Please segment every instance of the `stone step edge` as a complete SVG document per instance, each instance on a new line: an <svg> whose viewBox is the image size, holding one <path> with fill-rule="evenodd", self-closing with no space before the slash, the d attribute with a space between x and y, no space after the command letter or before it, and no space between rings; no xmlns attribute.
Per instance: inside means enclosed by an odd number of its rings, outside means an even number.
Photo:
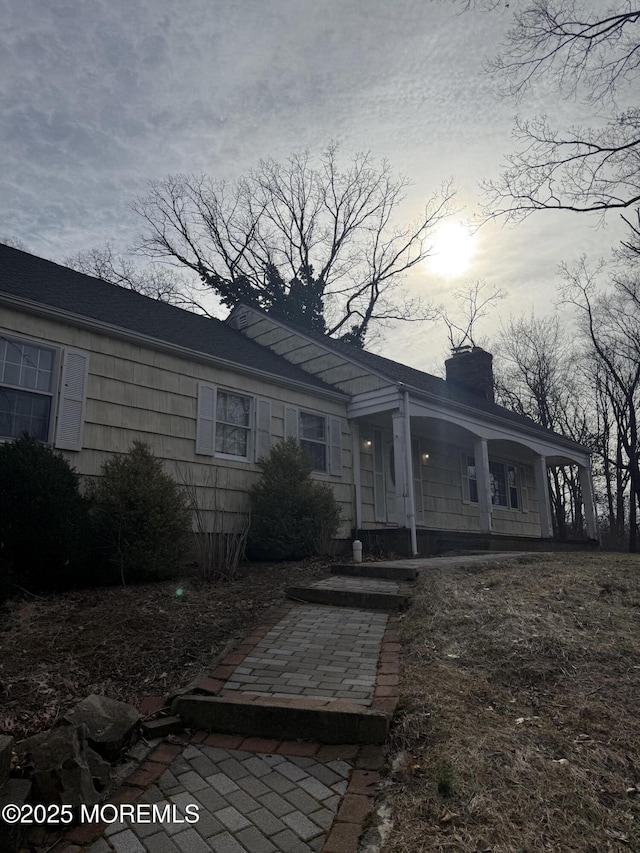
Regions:
<svg viewBox="0 0 640 853"><path fill-rule="evenodd" d="M292 600L332 606L371 610L394 611L401 611L407 608L410 598L408 594L346 590L326 588L319 588L311 586L287 587L286 594Z"/></svg>
<svg viewBox="0 0 640 853"><path fill-rule="evenodd" d="M417 569L408 567L388 566L372 564L334 564L331 568L331 574L353 577L363 577L401 581L414 581L418 578L418 573Z"/></svg>
<svg viewBox="0 0 640 853"><path fill-rule="evenodd" d="M318 700L297 697L290 699L235 693L231 695L206 696L198 695L183 695L174 700L172 712L181 718L185 727L231 734L287 740L305 739L327 744L353 743L370 744L382 744L386 739L397 702L396 698L376 699L370 708L341 700Z"/></svg>

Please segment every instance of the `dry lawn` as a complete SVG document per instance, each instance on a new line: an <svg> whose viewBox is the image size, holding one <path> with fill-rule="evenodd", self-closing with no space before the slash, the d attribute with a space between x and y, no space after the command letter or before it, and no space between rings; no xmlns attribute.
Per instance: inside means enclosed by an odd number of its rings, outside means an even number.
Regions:
<svg viewBox="0 0 640 853"><path fill-rule="evenodd" d="M433 569L424 575L414 605L403 621L403 667L401 686L403 708L388 751L394 767L387 792L394 812L394 829L383 852L456 851L463 853L499 853L640 851L640 557L606 554L541 555L459 569Z"/></svg>
<svg viewBox="0 0 640 853"><path fill-rule="evenodd" d="M0 733L13 735L18 740L52 727L63 713L93 691L135 704L148 695L164 695L187 684L233 641L243 638L267 608L283 599L284 589L311 577L324 577L329 571L326 563L308 561L302 563L254 564L241 570L233 583L210 585L189 581L84 590L56 596L32 597L0 606Z"/></svg>

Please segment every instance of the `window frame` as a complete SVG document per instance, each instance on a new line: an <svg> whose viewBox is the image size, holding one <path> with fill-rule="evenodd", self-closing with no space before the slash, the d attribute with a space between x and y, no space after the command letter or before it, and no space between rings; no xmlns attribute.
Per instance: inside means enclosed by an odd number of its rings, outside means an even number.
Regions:
<svg viewBox="0 0 640 853"><path fill-rule="evenodd" d="M239 393L235 389L231 390L223 387L215 386L216 391L215 396L214 429L213 440L214 457L224 459L247 462L253 462L255 436L256 428L254 423L255 413L255 397L251 395ZM249 402L248 426L237 424L233 424L223 421L218 421L218 414L217 410L218 406L219 393L226 394L250 401ZM230 426L241 429L246 430L247 434L247 452L245 456L227 453L216 450L217 430L219 424L226 426Z"/></svg>
<svg viewBox="0 0 640 853"><path fill-rule="evenodd" d="M524 513L528 512L528 496L523 493L527 487L525 478L526 474L524 464L499 458L489 457L489 463L490 469L489 474L491 478L497 476L495 472L491 470L491 466L501 466L506 504L498 503L493 500L493 489L491 506L498 509ZM475 465L475 455L464 451L465 469L463 473L463 502L474 505L479 505L477 479L477 469ZM515 472L515 487L510 486L508 476L509 468ZM513 505L511 491L513 487L516 491L517 505ZM476 470L476 477L471 477L469 472L472 467ZM472 483L475 484L475 500L472 496L471 490Z"/></svg>
<svg viewBox="0 0 640 853"><path fill-rule="evenodd" d="M26 345L50 352L53 357L51 371L51 388L47 391L35 388L30 388L0 380L0 389L4 388L19 392L48 398L50 402L46 437L42 439L36 437L38 441L48 445L53 445L58 413L58 403L60 379L61 355L62 351L60 347L41 341L26 337L12 335L11 333L0 332L0 340L22 346ZM8 435L0 434L0 442L14 441L21 436Z"/></svg>
<svg viewBox="0 0 640 853"><path fill-rule="evenodd" d="M300 408L298 410L298 442L301 448L305 450L305 444L316 444L324 447L324 468L313 468L313 472L329 474L329 455L330 451L329 434L329 420L327 415ZM322 440L304 438L302 435L302 419L305 415L322 420L323 426L324 439ZM314 459L313 454L309 452L309 455Z"/></svg>
<svg viewBox="0 0 640 853"><path fill-rule="evenodd" d="M271 443L271 403L269 399L241 391L240 389L223 386L204 380L199 380L197 384L196 411L195 455L243 463L255 463L261 458L268 454ZM248 426L218 421L217 414L217 402L219 392L249 400L249 411ZM248 431L247 448L247 456L242 456L216 451L216 433L218 424L238 427Z"/></svg>

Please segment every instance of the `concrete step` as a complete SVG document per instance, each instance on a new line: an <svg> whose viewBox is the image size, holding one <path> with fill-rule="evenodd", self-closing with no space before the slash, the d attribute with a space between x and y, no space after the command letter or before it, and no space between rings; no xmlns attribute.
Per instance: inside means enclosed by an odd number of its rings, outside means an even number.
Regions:
<svg viewBox="0 0 640 853"><path fill-rule="evenodd" d="M290 699L244 694L211 696L189 695L179 697L173 702L172 711L181 717L185 727L197 730L208 730L222 733L288 740L302 739L328 744L360 743L365 744L382 744L387 736L396 700L377 700L370 708L345 701L296 697Z"/></svg>
<svg viewBox="0 0 640 853"><path fill-rule="evenodd" d="M360 590L311 584L307 586L290 587L286 591L287 596L294 601L301 601L338 607L346 607L370 610L399 611L406 609L410 599L410 593L406 592L391 591L387 592L368 590L364 588ZM398 583L392 586L399 587ZM363 580L366 585L366 579Z"/></svg>
<svg viewBox="0 0 640 853"><path fill-rule="evenodd" d="M417 568L406 565L396 565L390 566L383 563L371 563L349 564L334 564L331 569L332 574L353 577L360 577L384 579L398 581L415 581L418 575Z"/></svg>

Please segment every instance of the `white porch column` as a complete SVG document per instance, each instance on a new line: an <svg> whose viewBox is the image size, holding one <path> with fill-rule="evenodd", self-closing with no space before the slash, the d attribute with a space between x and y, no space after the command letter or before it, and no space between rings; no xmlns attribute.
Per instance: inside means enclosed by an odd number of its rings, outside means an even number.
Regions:
<svg viewBox="0 0 640 853"><path fill-rule="evenodd" d="M417 556L418 552L417 541L415 500L413 466L413 460L410 421L410 402L409 393L405 390L403 399L404 405L405 449L405 465L406 481L407 503L407 519L410 530L411 552L412 556Z"/></svg>
<svg viewBox="0 0 640 853"><path fill-rule="evenodd" d="M361 466L360 461L361 445L359 424L355 422L351 422L352 457L354 484L354 499L355 503L354 512L354 524L356 531L362 528L362 506L361 483Z"/></svg>
<svg viewBox="0 0 640 853"><path fill-rule="evenodd" d="M590 539L599 539L597 520L591 471L589 467L578 465L578 471L583 503L587 533Z"/></svg>
<svg viewBox="0 0 640 853"><path fill-rule="evenodd" d="M480 512L480 531L484 533L492 533L492 506L488 452L488 444L486 439L477 437L474 441L474 453L479 506Z"/></svg>
<svg viewBox="0 0 640 853"><path fill-rule="evenodd" d="M407 487L406 482L406 437L404 412L397 410L392 413L394 457L395 491L396 499L396 521L399 527L408 527Z"/></svg>
<svg viewBox="0 0 640 853"><path fill-rule="evenodd" d="M546 461L545 457L541 455L536 455L534 462L535 483L539 510L541 533L542 538L548 539L553 537L553 528L552 524Z"/></svg>

